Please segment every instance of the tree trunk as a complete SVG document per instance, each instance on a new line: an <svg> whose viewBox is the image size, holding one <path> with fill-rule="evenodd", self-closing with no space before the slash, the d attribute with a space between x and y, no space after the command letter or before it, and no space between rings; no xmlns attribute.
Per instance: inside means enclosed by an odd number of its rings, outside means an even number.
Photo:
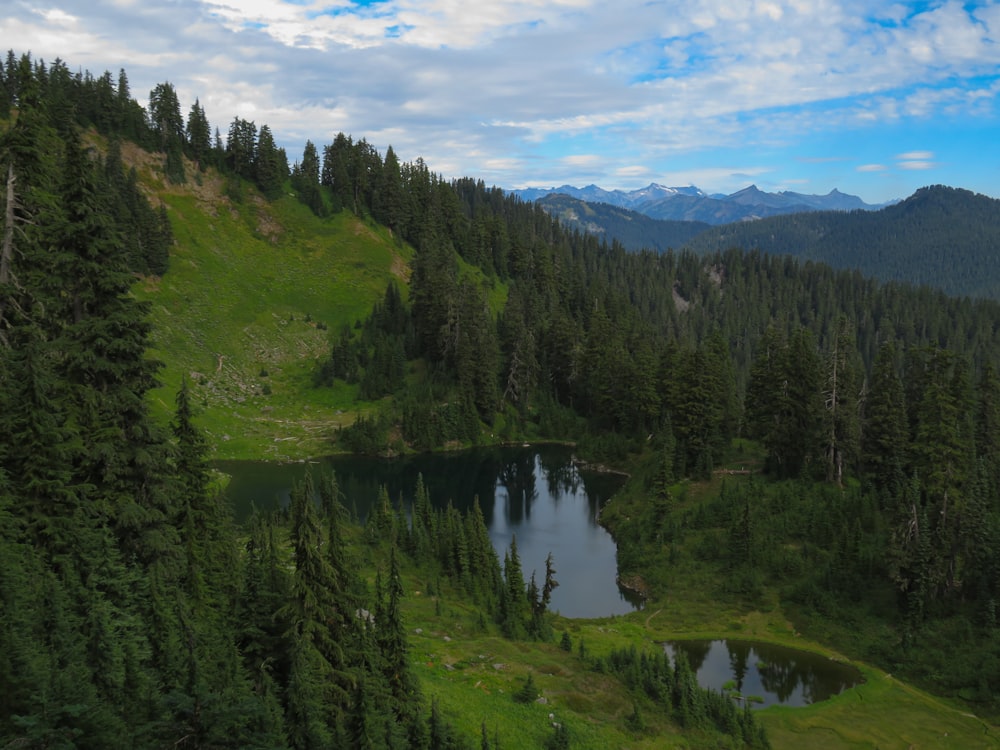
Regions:
<svg viewBox="0 0 1000 750"><path fill-rule="evenodd" d="M12 275L11 267L12 262L16 197L14 189L16 181L13 164L9 164L6 186L6 195L3 239L0 248L0 331L4 327L3 323L5 307L6 287L10 284Z"/></svg>

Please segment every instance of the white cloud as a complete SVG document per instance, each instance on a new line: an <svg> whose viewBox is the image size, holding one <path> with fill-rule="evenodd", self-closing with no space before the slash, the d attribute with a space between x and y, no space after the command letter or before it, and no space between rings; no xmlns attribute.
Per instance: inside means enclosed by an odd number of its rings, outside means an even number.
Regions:
<svg viewBox="0 0 1000 750"><path fill-rule="evenodd" d="M598 165L604 162L606 158L598 154L573 154L561 158L560 161L568 166L579 167L589 167Z"/></svg>
<svg viewBox="0 0 1000 750"><path fill-rule="evenodd" d="M924 8L886 0L703 0L699 2L626 0L612 4L595 0L386 0L365 7L347 0L178 0L142 3L125 0L54 0L46 12L17 3L0 10L0 35L36 55L98 72L126 67L140 102L155 83L169 77L187 105L198 96L213 124L224 133L236 114L269 124L294 159L307 138L322 145L341 129L383 148L391 142L404 160L423 156L435 171L503 179L553 181L579 174L626 181L650 178L728 190L738 172L752 177L763 172L715 167L685 173L670 166L679 155L740 148L758 165L757 151L777 151L811 134L944 116L959 120L995 118L1000 86L1000 5L990 2L978 8L947 0ZM933 156L896 159L896 165L934 164Z"/></svg>
<svg viewBox="0 0 1000 750"><path fill-rule="evenodd" d="M900 161L928 161L934 159L934 153L930 151L912 151L898 154L895 158Z"/></svg>
<svg viewBox="0 0 1000 750"><path fill-rule="evenodd" d="M886 166L882 164L873 163L871 164L867 164L861 165L857 167L857 171L865 173L868 172L874 173L875 172L882 172L887 170Z"/></svg>
<svg viewBox="0 0 1000 750"><path fill-rule="evenodd" d="M650 167L639 165L632 165L630 166L624 166L616 168L613 173L617 177L631 182L637 178L642 179L649 178L652 174Z"/></svg>

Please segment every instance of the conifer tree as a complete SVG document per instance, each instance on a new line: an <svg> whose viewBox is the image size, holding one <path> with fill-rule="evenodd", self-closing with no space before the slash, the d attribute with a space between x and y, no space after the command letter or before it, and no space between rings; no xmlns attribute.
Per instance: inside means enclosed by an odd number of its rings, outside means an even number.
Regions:
<svg viewBox="0 0 1000 750"><path fill-rule="evenodd" d="M190 109L186 125L186 137L188 150L197 170L204 172L210 164L212 156L212 130L204 110L197 98Z"/></svg>
<svg viewBox="0 0 1000 750"><path fill-rule="evenodd" d="M318 216L324 216L326 209L320 187L320 163L317 150L312 141L307 140L304 149L301 163L294 166L291 175L292 187L298 192L299 200L306 205Z"/></svg>
<svg viewBox="0 0 1000 750"><path fill-rule="evenodd" d="M823 389L824 407L824 449L826 461L826 481L834 482L840 487L843 483L845 462L850 467L856 460L859 449L860 435L859 413L860 373L861 368L857 361L857 351L847 318L842 316L837 323L836 333L826 363L826 381Z"/></svg>
<svg viewBox="0 0 1000 750"><path fill-rule="evenodd" d="M155 145L165 156L164 170L168 180L174 183L184 183L186 179L182 156L185 145L185 131L178 98L173 85L167 82L156 85L149 95L149 128L155 140Z"/></svg>
<svg viewBox="0 0 1000 750"><path fill-rule="evenodd" d="M253 178L263 195L270 200L278 198L281 194L282 186L289 173L287 159L284 150L277 147L269 126L265 124L261 126L257 136L255 155L253 165Z"/></svg>
<svg viewBox="0 0 1000 750"><path fill-rule="evenodd" d="M383 163L379 171L373 203L373 214L379 222L389 227L401 242L408 228L409 216L407 195L404 191L398 158L391 145L387 149Z"/></svg>
<svg viewBox="0 0 1000 750"><path fill-rule="evenodd" d="M871 389L865 405L865 421L862 436L862 453L866 472L875 486L892 494L901 491L906 480L905 473L908 434L906 408L902 381L896 372L896 349L892 343L886 343L880 350L874 366Z"/></svg>
<svg viewBox="0 0 1000 750"><path fill-rule="evenodd" d="M975 439L976 450L986 474L991 490L989 494L994 497L1000 495L1000 379L991 363L987 362L982 368L977 388L976 428Z"/></svg>
<svg viewBox="0 0 1000 750"><path fill-rule="evenodd" d="M48 302L49 333L63 352L58 369L78 403L74 419L89 438L77 459L78 480L101 488L101 496L120 535L126 554L133 554L142 534L153 533L164 542L170 538L164 528L169 516L162 478L156 474L167 464L165 438L149 419L145 393L157 384L155 375L160 366L146 357L151 324L146 319L148 307L130 296L131 279L122 249L97 190L93 165L75 140L67 141L63 180L59 194L63 208L50 225L55 241L45 282L38 285ZM144 542L148 554L157 553Z"/></svg>

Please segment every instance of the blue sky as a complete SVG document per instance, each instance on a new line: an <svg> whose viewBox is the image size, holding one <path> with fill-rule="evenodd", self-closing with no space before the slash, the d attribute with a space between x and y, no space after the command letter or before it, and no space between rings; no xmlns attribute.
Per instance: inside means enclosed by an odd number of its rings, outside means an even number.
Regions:
<svg viewBox="0 0 1000 750"><path fill-rule="evenodd" d="M0 38L17 51L99 73L126 68L134 95L143 105L152 87L167 79L177 88L185 113L197 96L213 125L224 134L235 115L269 125L294 162L308 139L322 148L340 131L366 139L383 152L390 143L403 161L421 158L445 177L472 176L506 188L594 183L609 189L693 184L710 193L731 193L755 182L761 189L821 193L837 188L873 203L904 197L925 184L946 184L1000 197L1000 2L881 2L877 0L475 0L47 0L7 0L0 9Z"/></svg>

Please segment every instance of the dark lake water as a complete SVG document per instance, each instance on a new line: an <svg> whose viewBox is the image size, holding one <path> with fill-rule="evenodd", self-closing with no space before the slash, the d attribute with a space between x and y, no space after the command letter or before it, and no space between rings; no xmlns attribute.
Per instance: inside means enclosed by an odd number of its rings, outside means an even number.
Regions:
<svg viewBox="0 0 1000 750"><path fill-rule="evenodd" d="M763 701L751 701L751 707L762 708L772 705L802 706L827 699L862 682L861 673L854 667L830 660L822 655L782 646L751 641L731 640L685 640L669 642L663 645L672 659L679 649L684 651L701 687L722 691L729 691L747 698L754 696Z"/></svg>
<svg viewBox="0 0 1000 750"><path fill-rule="evenodd" d="M479 449L446 454L429 454L392 459L334 456L313 464L227 461L217 462L216 467L232 477L226 491L238 520L246 520L254 507L267 508L288 502L290 488L311 469L316 475L325 470L335 471L347 507L363 522L384 484L394 505L401 496L405 508L410 509L418 475L422 475L433 503L441 508L450 501L461 510L469 509L477 496L494 545L501 560L515 533L525 579L534 571L540 585L544 577L546 556L552 552L559 586L553 593L550 607L568 617L598 617L629 612L637 607L616 584L616 546L610 535L597 521L600 508L624 482L620 476L582 470L573 463L571 450L561 446L536 446L528 447Z"/></svg>

